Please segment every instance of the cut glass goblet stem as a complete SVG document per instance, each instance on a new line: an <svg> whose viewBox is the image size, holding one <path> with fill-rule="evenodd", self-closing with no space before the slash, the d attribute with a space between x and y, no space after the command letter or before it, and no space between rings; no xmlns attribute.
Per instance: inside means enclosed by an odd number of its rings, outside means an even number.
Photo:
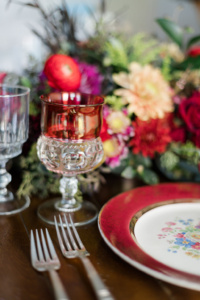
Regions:
<svg viewBox="0 0 200 300"><path fill-rule="evenodd" d="M76 177L65 177L64 175L60 181L60 191L62 195L62 199L55 204L55 208L61 211L72 212L76 211L76 210L80 209L80 204L75 198L75 194L77 193L78 189L78 181Z"/></svg>
<svg viewBox="0 0 200 300"><path fill-rule="evenodd" d="M8 191L7 186L11 181L12 179L11 175L6 171L6 161L0 161L0 203L8 201L13 200L14 197L12 192Z"/></svg>

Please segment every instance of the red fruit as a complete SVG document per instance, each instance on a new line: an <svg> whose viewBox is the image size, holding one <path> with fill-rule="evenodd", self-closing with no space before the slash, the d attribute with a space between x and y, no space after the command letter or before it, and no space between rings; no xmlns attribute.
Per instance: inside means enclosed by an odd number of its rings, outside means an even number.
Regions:
<svg viewBox="0 0 200 300"><path fill-rule="evenodd" d="M188 56L193 57L199 56L200 54L200 46L193 46L193 47L189 49L188 54Z"/></svg>
<svg viewBox="0 0 200 300"><path fill-rule="evenodd" d="M59 90L66 91L75 91L79 88L81 79L81 74L77 64L72 58L66 55L62 54L55 54L50 57L46 62L44 68L44 72L48 80L49 85L54 88Z"/></svg>

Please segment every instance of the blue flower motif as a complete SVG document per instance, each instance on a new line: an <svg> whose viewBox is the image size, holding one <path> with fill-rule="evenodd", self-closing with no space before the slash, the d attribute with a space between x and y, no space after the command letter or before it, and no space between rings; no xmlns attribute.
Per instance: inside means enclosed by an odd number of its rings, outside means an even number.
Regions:
<svg viewBox="0 0 200 300"><path fill-rule="evenodd" d="M188 239L180 238L176 238L176 241L173 243L180 246L185 246L183 247L189 248L193 245L195 244L195 243Z"/></svg>
<svg viewBox="0 0 200 300"><path fill-rule="evenodd" d="M193 220L194 219L190 219L184 220L181 219L178 221L184 225L190 225L190 224Z"/></svg>

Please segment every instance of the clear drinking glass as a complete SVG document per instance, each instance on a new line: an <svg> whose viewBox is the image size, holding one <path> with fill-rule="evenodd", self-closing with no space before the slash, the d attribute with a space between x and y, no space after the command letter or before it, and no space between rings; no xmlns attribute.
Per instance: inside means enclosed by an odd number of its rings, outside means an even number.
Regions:
<svg viewBox="0 0 200 300"><path fill-rule="evenodd" d="M96 206L89 201L77 202L74 196L78 189L78 181L75 175L87 172L91 170L100 163L103 157L103 146L99 136L102 124L102 110L104 101L103 97L77 93L56 92L48 95L41 96L42 104L41 127L42 132L37 143L37 148L38 156L41 161L50 171L62 174L60 182L60 190L62 197L50 200L43 203L38 207L38 216L44 221L50 224L54 224L54 216L64 213L71 213L76 226L84 225L96 219L98 212Z"/></svg>
<svg viewBox="0 0 200 300"><path fill-rule="evenodd" d="M14 214L20 212L29 206L30 202L29 197L26 197L18 199L12 192L7 189L7 185L11 182L11 176L6 170L6 164L8 160L14 157L19 155L22 151L22 147L23 143L27 140L28 136L29 122L29 101L30 89L25 87L19 86L11 86L2 84L4 85L0 85L0 215L9 215Z"/></svg>

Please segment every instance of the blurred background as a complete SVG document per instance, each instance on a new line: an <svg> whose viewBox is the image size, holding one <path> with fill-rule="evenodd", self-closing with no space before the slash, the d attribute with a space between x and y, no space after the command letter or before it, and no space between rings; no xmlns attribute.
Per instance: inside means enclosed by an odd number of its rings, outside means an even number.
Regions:
<svg viewBox="0 0 200 300"><path fill-rule="evenodd" d="M140 31L151 33L156 36L161 40L167 40L166 36L156 23L154 19L159 18L168 17L180 25L185 27L189 26L190 28L188 35L193 34L198 34L200 26L200 16L196 5L194 1L163 0L110 0L106 2L106 11L105 18L110 19L110 26L112 26L112 20L116 20L115 25L128 34ZM42 31L41 18L38 12L33 8L17 4L13 1L8 5L8 0L0 0L0 72L14 72L20 74L27 65L29 60L29 54L42 61L45 54L45 49L38 38L31 32L31 28L35 28ZM79 36L83 41L94 29L95 24L94 20L98 17L100 4L100 0L67 0L66 2L71 13L75 13L79 22ZM59 0L42 0L40 2L45 9L51 8L58 4Z"/></svg>

